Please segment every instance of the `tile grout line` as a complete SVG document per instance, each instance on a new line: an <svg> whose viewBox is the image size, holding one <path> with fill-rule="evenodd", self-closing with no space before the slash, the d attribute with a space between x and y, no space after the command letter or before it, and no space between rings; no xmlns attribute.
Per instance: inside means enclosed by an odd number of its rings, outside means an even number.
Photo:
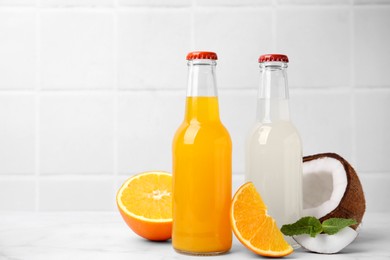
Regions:
<svg viewBox="0 0 390 260"><path fill-rule="evenodd" d="M190 43L191 51L194 51L195 45L195 17L196 5L195 0L192 0L190 12L190 33L191 31L190 38Z"/></svg>
<svg viewBox="0 0 390 260"><path fill-rule="evenodd" d="M114 0L113 19L113 48L114 46L113 53L113 83L114 93L113 100L114 98L113 117L113 180L112 184L113 188L113 191L115 194L117 185L116 185L119 173L118 172L118 159L119 161L118 154L118 134L119 130L118 129L119 123L118 119L119 107L119 93L118 64L118 7L119 5L118 0Z"/></svg>
<svg viewBox="0 0 390 260"><path fill-rule="evenodd" d="M87 95L92 94L98 95L109 94L135 92L179 92L184 90L181 88L169 88L169 86L164 87L160 87L156 88L155 87L145 88L118 88L117 90L111 89L67 89L58 89L54 90L50 89L40 89L41 95L46 95L50 93L50 95L75 94ZM309 90L326 90L339 91L346 90L350 91L352 83L349 83L345 85L330 86L322 85L324 86L308 87L303 87L295 85L290 85L292 89L304 91ZM380 91L382 90L387 91L390 89L390 85L385 85L377 86L371 85L366 85L364 86L358 86L353 88L354 92L359 91L366 91L375 90ZM36 90L23 90L1 89L0 93L5 94L34 94ZM236 86L234 87L220 87L221 90L228 91L236 91L253 90L257 89L253 87L248 87Z"/></svg>
<svg viewBox="0 0 390 260"><path fill-rule="evenodd" d="M356 129L356 123L355 100L355 56L354 58L355 48L354 38L355 30L355 26L354 22L355 18L355 11L353 3L355 1L350 0L350 5L349 9L350 17L349 16L350 22L350 49L349 47L350 55L350 93L349 91L350 99L351 122L350 124L351 130L351 161L357 164L357 155L356 134L357 136Z"/></svg>
<svg viewBox="0 0 390 260"><path fill-rule="evenodd" d="M41 98L40 94L41 90L41 33L41 19L40 4L40 0L37 0L36 15L36 37L35 41L36 47L35 45L36 51L36 75L35 98L35 190L35 211L38 212L40 208L40 200L39 202L40 194L40 167L41 169L40 160L41 157L40 152L40 108Z"/></svg>
<svg viewBox="0 0 390 260"><path fill-rule="evenodd" d="M272 52L274 53L278 53L281 51L277 50L276 51L277 43L276 45L277 39L276 40L277 30L277 5L276 0L273 0L272 3L271 23L272 28L271 26L272 42L271 40Z"/></svg>

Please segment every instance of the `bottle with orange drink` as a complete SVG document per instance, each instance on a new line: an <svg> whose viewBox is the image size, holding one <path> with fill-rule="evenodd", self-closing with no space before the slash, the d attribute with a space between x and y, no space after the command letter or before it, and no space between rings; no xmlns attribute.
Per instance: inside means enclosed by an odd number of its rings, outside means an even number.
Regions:
<svg viewBox="0 0 390 260"><path fill-rule="evenodd" d="M195 255L215 255L224 253L230 250L232 242L232 235L229 220L229 211L231 200L232 169L231 171L232 144L229 133L221 122L219 115L219 109L216 84L215 71L217 56L214 52L191 52L187 56L189 71L185 116L184 121L178 129L174 137L172 149L173 155L173 218L172 243L175 250L180 253Z"/></svg>

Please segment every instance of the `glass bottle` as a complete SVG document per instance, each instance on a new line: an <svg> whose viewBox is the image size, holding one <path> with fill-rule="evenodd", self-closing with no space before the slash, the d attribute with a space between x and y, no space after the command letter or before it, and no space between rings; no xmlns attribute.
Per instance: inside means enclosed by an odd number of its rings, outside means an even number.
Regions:
<svg viewBox="0 0 390 260"><path fill-rule="evenodd" d="M192 52L187 55L189 73L185 117L183 122L176 132L173 142L173 220L172 243L175 250L181 253L197 255L212 255L224 253L230 250L232 242L232 237L229 219L229 211L231 200L231 167L232 145L229 133L220 121L215 72L217 54L212 52Z"/></svg>
<svg viewBox="0 0 390 260"><path fill-rule="evenodd" d="M252 181L260 194L268 208L268 212L276 221L279 228L284 224L292 223L296 221L301 217L302 211L302 150L300 137L296 129L290 119L289 108L289 99L287 79L287 72L288 56L279 54L269 54L260 56L259 60L260 66L260 82L258 94L257 119L255 124L247 140L246 151L246 168L245 173L246 181ZM285 237L292 246L297 247L296 243L288 237Z"/></svg>

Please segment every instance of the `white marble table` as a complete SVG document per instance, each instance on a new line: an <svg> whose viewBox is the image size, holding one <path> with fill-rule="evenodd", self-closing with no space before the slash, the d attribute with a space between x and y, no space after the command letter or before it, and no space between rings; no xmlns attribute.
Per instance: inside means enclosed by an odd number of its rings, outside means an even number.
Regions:
<svg viewBox="0 0 390 260"><path fill-rule="evenodd" d="M110 212L40 213L28 213L0 212L0 259L17 260L15 259L42 260L49 259L53 260L64 259L153 259L199 259L203 257L195 257L177 254L172 248L170 242L150 242L135 235L125 224L117 212ZM309 253L300 249L284 259L366 259L374 260L390 259L390 213L366 213L362 229L357 239L340 253L335 255L324 255ZM204 257L206 259L255 259L261 258L246 250L235 238L231 252L223 256L211 257Z"/></svg>

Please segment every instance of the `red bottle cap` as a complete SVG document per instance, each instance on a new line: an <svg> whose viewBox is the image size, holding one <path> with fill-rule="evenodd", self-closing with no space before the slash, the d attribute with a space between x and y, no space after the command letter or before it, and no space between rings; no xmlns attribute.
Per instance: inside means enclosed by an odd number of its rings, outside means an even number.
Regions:
<svg viewBox="0 0 390 260"><path fill-rule="evenodd" d="M217 60L218 58L216 53L215 52L199 51L195 51L187 54L186 60L203 59Z"/></svg>
<svg viewBox="0 0 390 260"><path fill-rule="evenodd" d="M289 61L287 55L279 54L264 54L266 55L261 55L258 60L259 63L268 62L284 62L288 63Z"/></svg>

